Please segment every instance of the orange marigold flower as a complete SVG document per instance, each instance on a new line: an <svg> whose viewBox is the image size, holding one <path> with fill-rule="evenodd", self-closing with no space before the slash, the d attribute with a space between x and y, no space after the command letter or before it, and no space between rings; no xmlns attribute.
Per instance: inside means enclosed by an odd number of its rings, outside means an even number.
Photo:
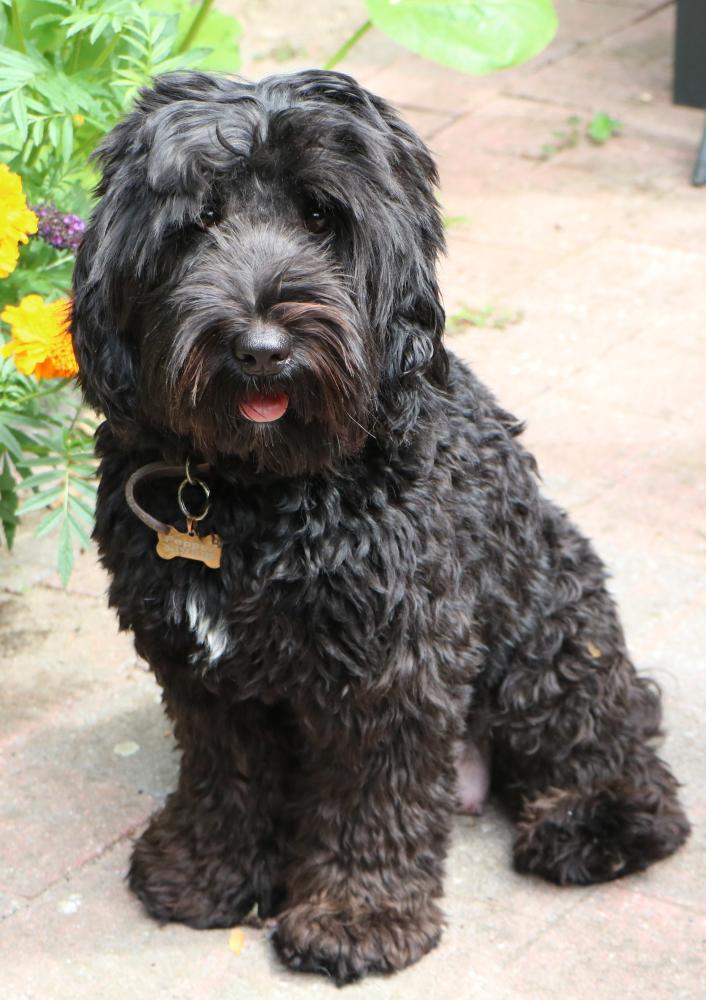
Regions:
<svg viewBox="0 0 706 1000"><path fill-rule="evenodd" d="M27 243L29 235L37 232L37 217L28 207L22 188L21 177L10 171L6 164L0 163L0 279L9 276L15 269L19 254L19 243Z"/></svg>
<svg viewBox="0 0 706 1000"><path fill-rule="evenodd" d="M31 294L24 297L18 305L6 307L0 315L0 319L11 327L12 339L0 349L0 353L6 357L12 356L18 370L25 375L33 374L37 378L71 377L77 373L78 367L73 349L69 327L71 303L67 297L47 304L38 294Z"/></svg>

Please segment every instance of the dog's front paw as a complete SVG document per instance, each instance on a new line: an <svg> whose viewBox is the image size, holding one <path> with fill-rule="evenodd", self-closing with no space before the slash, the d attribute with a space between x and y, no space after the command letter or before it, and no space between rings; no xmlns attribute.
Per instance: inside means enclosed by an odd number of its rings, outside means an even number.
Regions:
<svg viewBox="0 0 706 1000"><path fill-rule="evenodd" d="M224 837L219 838L214 832L207 840L198 840L193 830L176 825L169 809L153 818L148 828L135 844L128 876L129 886L151 915L158 920L182 922L196 928L230 927L240 922L257 902L260 916L270 916L281 894L273 885L273 877L267 859L250 850L238 850Z"/></svg>
<svg viewBox="0 0 706 1000"><path fill-rule="evenodd" d="M274 938L275 947L282 961L293 970L321 973L330 976L339 986L354 982L370 972L389 973L401 969L417 961L438 944L442 923L441 913L436 905L427 901L417 906L404 908L392 905L376 910L353 904L348 906L322 902L300 904L289 909L281 916Z"/></svg>

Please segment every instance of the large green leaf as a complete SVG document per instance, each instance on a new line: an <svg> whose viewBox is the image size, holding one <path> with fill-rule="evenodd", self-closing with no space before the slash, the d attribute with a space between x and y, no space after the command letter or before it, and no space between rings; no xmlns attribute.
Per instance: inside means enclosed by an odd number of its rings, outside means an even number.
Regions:
<svg viewBox="0 0 706 1000"><path fill-rule="evenodd" d="M211 50L208 55L198 61L199 68L204 70L234 73L239 69L240 63L239 39L241 31L239 22L232 17L216 10L211 10L200 29L194 43L200 48L207 48Z"/></svg>
<svg viewBox="0 0 706 1000"><path fill-rule="evenodd" d="M199 69L235 73L239 69L240 63L239 41L241 30L239 20L212 8L206 16L193 40L194 48L199 50L199 55L196 61ZM179 17L179 34L182 38L186 36L193 22L199 8L199 4L188 4L183 0L150 0L148 6L151 11L162 13L176 13ZM191 62L182 55L181 62L187 65ZM174 57L169 63L178 61ZM164 67L160 67L160 71L164 71ZM168 69L174 68L171 64Z"/></svg>
<svg viewBox="0 0 706 1000"><path fill-rule="evenodd" d="M557 28L557 17L552 0L367 0L368 13L372 22L396 42L416 53L465 73L481 75L520 63L539 53L552 40Z"/></svg>

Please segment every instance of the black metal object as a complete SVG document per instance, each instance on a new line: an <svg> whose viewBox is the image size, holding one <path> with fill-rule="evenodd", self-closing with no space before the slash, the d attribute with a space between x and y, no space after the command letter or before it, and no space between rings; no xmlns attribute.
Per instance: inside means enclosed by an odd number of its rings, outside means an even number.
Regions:
<svg viewBox="0 0 706 1000"><path fill-rule="evenodd" d="M677 0L677 17L673 95L675 103L695 107L706 108L706 0Z"/></svg>
<svg viewBox="0 0 706 1000"><path fill-rule="evenodd" d="M700 108L706 107L706 0L677 0L677 21L675 51L673 98L675 103ZM693 183L697 186L706 186L706 130L705 128L693 175Z"/></svg>

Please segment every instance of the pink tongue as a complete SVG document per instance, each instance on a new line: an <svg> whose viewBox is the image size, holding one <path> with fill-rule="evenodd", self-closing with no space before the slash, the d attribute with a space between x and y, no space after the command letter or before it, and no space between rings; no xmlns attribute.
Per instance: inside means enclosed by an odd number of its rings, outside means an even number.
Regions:
<svg viewBox="0 0 706 1000"><path fill-rule="evenodd" d="M279 419L288 409L289 397L285 392L273 395L254 393L239 403L240 413L247 419L254 422L273 422Z"/></svg>

